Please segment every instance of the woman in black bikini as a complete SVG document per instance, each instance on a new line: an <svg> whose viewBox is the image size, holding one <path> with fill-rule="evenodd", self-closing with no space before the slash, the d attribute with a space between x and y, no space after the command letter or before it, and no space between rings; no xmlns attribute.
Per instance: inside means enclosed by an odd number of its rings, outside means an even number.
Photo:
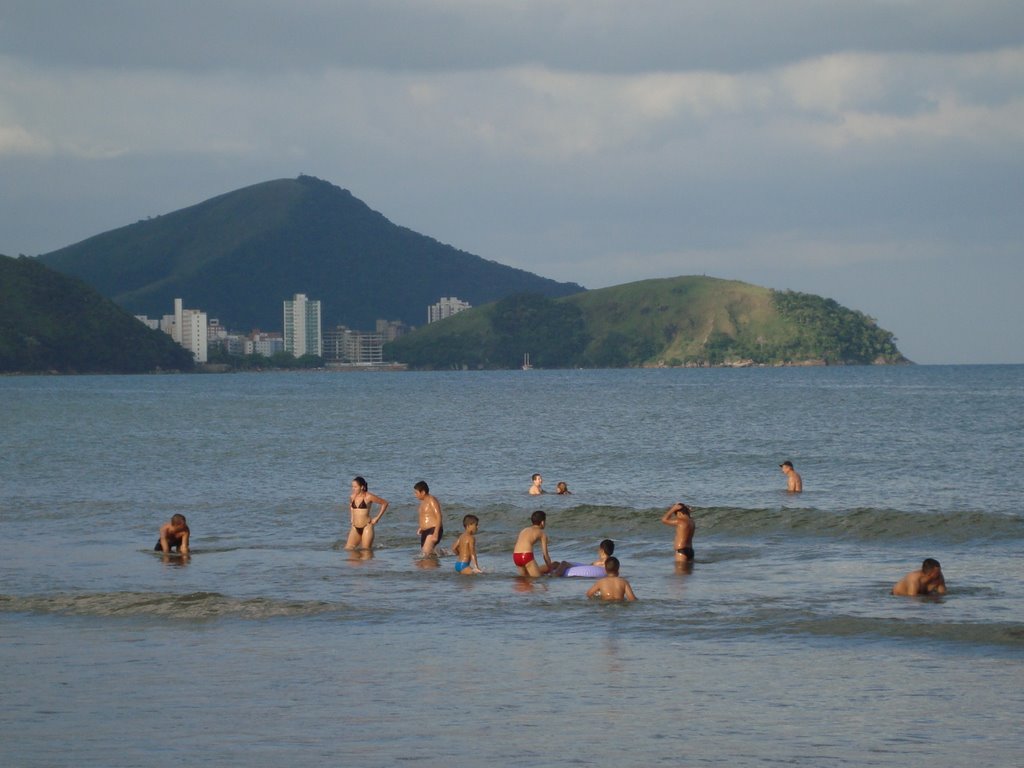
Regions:
<svg viewBox="0 0 1024 768"><path fill-rule="evenodd" d="M372 548L374 537L374 528L386 511L389 505L388 501L369 492L366 480L360 476L356 476L352 482L352 492L350 496L350 509L351 527L345 547L346 550L354 550L361 547L365 549ZM375 518L371 518L371 510L374 503L378 504L380 509Z"/></svg>

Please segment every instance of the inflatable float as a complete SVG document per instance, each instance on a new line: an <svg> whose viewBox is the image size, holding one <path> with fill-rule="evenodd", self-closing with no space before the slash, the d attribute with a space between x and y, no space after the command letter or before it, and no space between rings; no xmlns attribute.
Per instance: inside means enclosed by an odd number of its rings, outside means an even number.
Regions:
<svg viewBox="0 0 1024 768"><path fill-rule="evenodd" d="M580 564L574 564L565 571L563 576L568 577L600 578L606 575L605 567L601 566Z"/></svg>

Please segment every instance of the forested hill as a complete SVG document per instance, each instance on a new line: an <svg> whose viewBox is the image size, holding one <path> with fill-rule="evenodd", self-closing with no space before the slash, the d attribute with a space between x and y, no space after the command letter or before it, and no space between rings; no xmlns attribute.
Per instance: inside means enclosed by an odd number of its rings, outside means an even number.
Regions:
<svg viewBox="0 0 1024 768"><path fill-rule="evenodd" d="M299 292L322 302L323 325L345 324L353 328L372 329L377 318L400 320L417 326L425 323L426 308L443 297L454 296L477 306L521 291L555 298L584 290L579 284L558 282L475 256L395 224L340 187L307 175L298 178L270 181L224 194L193 206L117 229L39 257L47 266L82 279L132 313L160 316L169 312L176 296L234 330L279 329L282 324L282 301Z"/></svg>
<svg viewBox="0 0 1024 768"><path fill-rule="evenodd" d="M421 368L510 368L520 366L526 352L535 367L597 367L715 365L887 364L908 362L896 347L893 334L879 327L872 318L825 298L809 294L776 291L740 282L704 277L683 277L630 283L553 300L537 296L516 296L464 312L422 329L387 346L388 357Z"/></svg>
<svg viewBox="0 0 1024 768"><path fill-rule="evenodd" d="M82 282L50 270L35 259L0 256L0 372L137 373L159 370L192 370L193 357L166 334L151 329Z"/></svg>

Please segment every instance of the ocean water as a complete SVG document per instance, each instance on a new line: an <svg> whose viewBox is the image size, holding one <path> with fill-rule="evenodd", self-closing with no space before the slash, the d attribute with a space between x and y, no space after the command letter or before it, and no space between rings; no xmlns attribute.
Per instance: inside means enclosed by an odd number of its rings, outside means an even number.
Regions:
<svg viewBox="0 0 1024 768"><path fill-rule="evenodd" d="M1024 366L406 373L306 373L197 376L0 378L0 655L0 764L14 766L377 766L517 762L543 766L1022 766L1020 736L1024 710ZM518 579L510 555L516 534L536 508L546 509L553 557L589 562L600 539L611 537L639 602L612 605L586 600L587 579ZM480 516L479 556L484 576L456 576L451 556L419 561L413 483L423 478L443 504L449 548L467 512ZM371 557L344 551L349 482L358 473L390 504ZM941 560L950 592L942 598L893 598L888 588L927 556ZM662 512L678 499L694 507L696 563L677 569ZM193 534L192 558L166 558L152 551L159 525L177 511L187 515ZM531 473L568 483L573 496L527 496ZM789 496L778 463L790 458L804 477L805 493Z"/></svg>

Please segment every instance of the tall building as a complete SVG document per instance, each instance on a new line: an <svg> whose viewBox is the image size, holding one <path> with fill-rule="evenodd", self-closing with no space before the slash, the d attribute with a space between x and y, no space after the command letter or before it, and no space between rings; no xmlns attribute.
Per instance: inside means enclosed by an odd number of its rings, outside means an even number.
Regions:
<svg viewBox="0 0 1024 768"><path fill-rule="evenodd" d="M150 327L155 327L171 336L178 344L192 352L195 361L205 363L208 359L208 336L207 317L206 313L195 309L183 309L183 300L177 297L174 301L174 315L164 315L160 321L150 320L145 316L135 316Z"/></svg>
<svg viewBox="0 0 1024 768"><path fill-rule="evenodd" d="M427 307L427 318L428 324L451 316L467 309L472 308L470 304L455 297L442 297L438 302Z"/></svg>
<svg viewBox="0 0 1024 768"><path fill-rule="evenodd" d="M309 300L305 294L295 294L292 300L284 300L284 340L285 350L297 358L309 354L323 357L323 350L321 331L321 302Z"/></svg>
<svg viewBox="0 0 1024 768"><path fill-rule="evenodd" d="M196 362L208 362L208 326L206 313L196 309L183 309L180 314L179 343L185 348L191 351Z"/></svg>
<svg viewBox="0 0 1024 768"><path fill-rule="evenodd" d="M384 340L381 333L352 330L342 324L324 333L324 358L328 361L352 365L380 365L383 361L382 349Z"/></svg>

